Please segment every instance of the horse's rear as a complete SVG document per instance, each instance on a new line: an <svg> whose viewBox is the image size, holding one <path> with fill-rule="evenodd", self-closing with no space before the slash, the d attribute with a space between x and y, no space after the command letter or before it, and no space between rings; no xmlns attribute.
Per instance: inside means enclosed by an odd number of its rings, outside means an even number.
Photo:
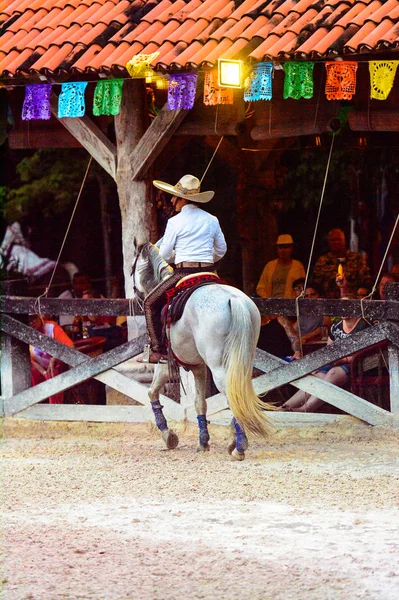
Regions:
<svg viewBox="0 0 399 600"><path fill-rule="evenodd" d="M187 303L182 318L171 326L170 333L171 346L176 356L191 367L196 380L196 406L198 415L205 414L206 410L205 393L205 385L201 384L200 377L205 377L204 365L208 366L211 372L216 386L220 392L225 395L235 418L236 458L238 453L242 459L247 444L244 431L248 430L255 434L265 436L268 431L268 421L265 414L266 405L257 397L252 384L253 361L260 329L260 313L251 299L239 290L230 286L218 285L202 286L192 294ZM201 443L201 419L199 419ZM203 399L198 398L199 390Z"/></svg>

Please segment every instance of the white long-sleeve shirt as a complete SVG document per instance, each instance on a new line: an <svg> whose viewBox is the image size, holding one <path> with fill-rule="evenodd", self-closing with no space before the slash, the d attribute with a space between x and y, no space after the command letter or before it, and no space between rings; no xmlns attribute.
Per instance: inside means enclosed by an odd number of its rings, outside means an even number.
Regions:
<svg viewBox="0 0 399 600"><path fill-rule="evenodd" d="M183 207L180 213L169 219L160 247L160 255L168 262L173 262L177 264L181 262L200 262L213 263L219 260L226 254L227 246L218 219L197 206L192 204L188 204Z"/></svg>

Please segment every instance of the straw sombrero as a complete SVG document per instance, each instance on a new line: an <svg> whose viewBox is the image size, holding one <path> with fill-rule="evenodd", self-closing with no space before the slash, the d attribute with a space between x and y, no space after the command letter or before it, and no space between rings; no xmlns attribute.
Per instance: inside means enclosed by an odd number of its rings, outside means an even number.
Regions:
<svg viewBox="0 0 399 600"><path fill-rule="evenodd" d="M158 180L153 181L154 186L161 190L178 197L197 203L207 203L214 197L214 191L200 192L200 186L201 184L198 178L191 175L184 175L175 186Z"/></svg>

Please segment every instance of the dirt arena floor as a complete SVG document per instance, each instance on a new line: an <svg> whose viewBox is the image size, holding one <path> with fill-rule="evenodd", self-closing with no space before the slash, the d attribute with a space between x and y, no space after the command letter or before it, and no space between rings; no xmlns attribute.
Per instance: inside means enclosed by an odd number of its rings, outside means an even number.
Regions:
<svg viewBox="0 0 399 600"><path fill-rule="evenodd" d="M269 600L357 599L396 600L399 596L399 433L346 422L321 428L281 429L266 442L252 440L245 462L232 462L225 451L228 428L211 426L211 453L196 454L197 431L193 425L177 427L181 442L177 451L166 451L153 425L34 422L21 419L5 419L1 449L2 505L2 598L8 600L116 600L129 599L152 600Z"/></svg>

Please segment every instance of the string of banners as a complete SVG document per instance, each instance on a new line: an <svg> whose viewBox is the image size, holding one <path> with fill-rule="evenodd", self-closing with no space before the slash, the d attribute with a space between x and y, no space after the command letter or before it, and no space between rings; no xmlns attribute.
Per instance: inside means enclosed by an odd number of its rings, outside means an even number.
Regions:
<svg viewBox="0 0 399 600"><path fill-rule="evenodd" d="M197 91L198 72L187 72L169 75L169 80L152 69L151 64L160 53L136 55L127 63L126 68L131 78L144 78L148 81L166 83L168 89L167 106L169 110L183 109L188 110L193 108ZM332 61L325 63L326 74L325 95L328 100L350 100L356 92L356 78L358 65L357 61ZM311 99L314 93L314 62L287 62L283 64L284 74L284 82L283 95L284 99ZM273 96L273 73L275 68L272 62L260 62L250 71L243 86L244 102L263 101L270 101ZM96 81L92 110L94 116L107 115L117 115L120 110L124 79L119 78ZM52 83L27 84L22 111L22 120L51 119L50 99ZM393 60L369 61L370 87L370 99L386 100L393 86L396 72L399 61ZM61 91L58 97L58 118L83 116L86 112L85 93L88 82L70 82L61 84ZM204 105L234 104L233 88L223 87L218 83L218 69L205 72L203 99Z"/></svg>

